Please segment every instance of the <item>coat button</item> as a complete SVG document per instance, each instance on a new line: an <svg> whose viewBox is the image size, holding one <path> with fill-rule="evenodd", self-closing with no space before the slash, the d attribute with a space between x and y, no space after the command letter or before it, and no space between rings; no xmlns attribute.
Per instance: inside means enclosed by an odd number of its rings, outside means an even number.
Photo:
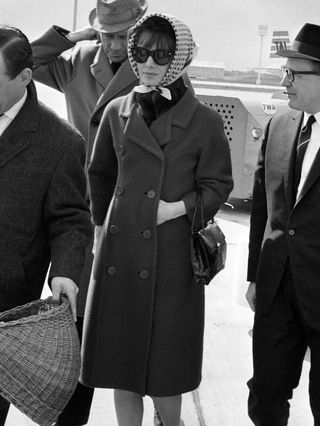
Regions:
<svg viewBox="0 0 320 426"><path fill-rule="evenodd" d="M119 228L115 225L111 225L110 228L110 233L113 234L117 234L119 232Z"/></svg>
<svg viewBox="0 0 320 426"><path fill-rule="evenodd" d="M142 280L143 278L143 280L148 278L149 274L150 273L146 270L141 270L143 271L140 271L139 275Z"/></svg>
<svg viewBox="0 0 320 426"><path fill-rule="evenodd" d="M116 192L118 196L119 195L122 195L124 192L124 188L120 185L119 185Z"/></svg>
<svg viewBox="0 0 320 426"><path fill-rule="evenodd" d="M147 239L151 238L152 234L152 233L149 229L145 229L147 230L144 230L142 234L145 239Z"/></svg>
<svg viewBox="0 0 320 426"><path fill-rule="evenodd" d="M288 232L290 236L296 235L295 234L295 230L291 229L288 231Z"/></svg>
<svg viewBox="0 0 320 426"><path fill-rule="evenodd" d="M149 190L147 193L147 197L150 199L154 199L156 195L156 192L153 190Z"/></svg>
<svg viewBox="0 0 320 426"><path fill-rule="evenodd" d="M91 120L91 124L96 127L98 127L100 123L100 120L97 118L95 118Z"/></svg>
<svg viewBox="0 0 320 426"><path fill-rule="evenodd" d="M116 268L113 266L109 266L107 269L107 274L110 275L114 275L116 272Z"/></svg>

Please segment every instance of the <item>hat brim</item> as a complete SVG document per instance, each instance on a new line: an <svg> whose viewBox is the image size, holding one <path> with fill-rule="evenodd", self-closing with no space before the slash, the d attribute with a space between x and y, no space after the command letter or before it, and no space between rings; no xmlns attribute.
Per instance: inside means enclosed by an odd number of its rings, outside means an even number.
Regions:
<svg viewBox="0 0 320 426"><path fill-rule="evenodd" d="M90 12L89 17L89 23L92 28L99 32L106 33L113 33L122 31L127 30L132 27L142 18L145 13L147 9L146 5L142 7L140 12L138 16L133 19L132 20L117 24L109 24L111 25L105 24L103 25L99 24L97 17L96 9L95 8Z"/></svg>
<svg viewBox="0 0 320 426"><path fill-rule="evenodd" d="M284 50L277 51L276 53L278 56L290 58L303 59L315 61L320 62L320 59L316 57L300 53L300 52L293 50L288 49L284 49Z"/></svg>

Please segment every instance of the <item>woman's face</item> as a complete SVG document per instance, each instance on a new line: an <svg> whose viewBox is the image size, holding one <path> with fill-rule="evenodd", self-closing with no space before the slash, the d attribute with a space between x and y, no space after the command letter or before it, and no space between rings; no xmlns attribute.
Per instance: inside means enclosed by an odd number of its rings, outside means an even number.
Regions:
<svg viewBox="0 0 320 426"><path fill-rule="evenodd" d="M164 65L160 65L156 63L150 53L147 57L146 62L137 62L137 66L140 79L141 83L148 86L156 86L160 84L164 77L170 65L171 61L171 55L168 63ZM161 49L160 56L164 54L166 55L165 51L169 50L167 46L162 46L162 44L160 48L158 43L154 43L151 45L147 42L149 38L146 33L142 33L140 36L136 46L139 48L140 47L147 49L147 51L152 53L158 49Z"/></svg>

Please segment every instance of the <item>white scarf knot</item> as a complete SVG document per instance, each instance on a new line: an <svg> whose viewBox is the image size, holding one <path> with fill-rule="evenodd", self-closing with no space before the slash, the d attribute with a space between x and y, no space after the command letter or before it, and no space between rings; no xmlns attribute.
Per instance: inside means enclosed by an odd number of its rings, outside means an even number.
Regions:
<svg viewBox="0 0 320 426"><path fill-rule="evenodd" d="M161 94L161 96L169 100L173 99L170 91L168 88L160 86L152 86L140 85L135 87L134 86L134 91L138 93L148 93L154 91L155 91Z"/></svg>

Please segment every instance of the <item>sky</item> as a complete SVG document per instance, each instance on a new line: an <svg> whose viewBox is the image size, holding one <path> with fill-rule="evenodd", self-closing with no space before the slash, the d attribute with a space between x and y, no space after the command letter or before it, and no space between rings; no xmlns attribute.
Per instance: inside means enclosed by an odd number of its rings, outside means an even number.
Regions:
<svg viewBox="0 0 320 426"><path fill-rule="evenodd" d="M149 12L166 12L174 15L189 26L199 46L199 51L197 59L222 64L229 70L244 70L252 68L257 68L260 64L260 53L261 39L258 33L258 25L267 25L267 36L263 37L262 44L261 67L278 66L278 60L269 60L272 32L276 30L288 30L291 42L305 22L309 22L320 25L320 0L223 0L149 0ZM45 31L50 25L55 24L71 30L73 26L74 15L77 17L77 29L87 25L90 10L95 7L96 0L0 0L0 21L20 28L31 40ZM77 3L77 15L73 13Z"/></svg>

